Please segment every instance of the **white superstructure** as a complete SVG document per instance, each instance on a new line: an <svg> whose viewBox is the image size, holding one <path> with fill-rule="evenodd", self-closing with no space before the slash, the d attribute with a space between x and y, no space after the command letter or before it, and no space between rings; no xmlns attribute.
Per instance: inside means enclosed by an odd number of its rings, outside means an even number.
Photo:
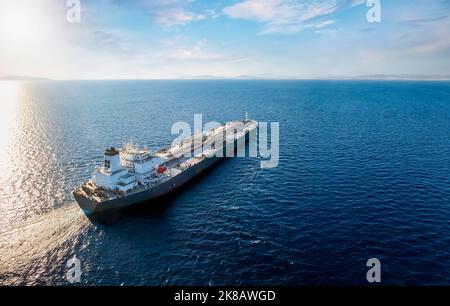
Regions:
<svg viewBox="0 0 450 306"><path fill-rule="evenodd" d="M112 190L116 190L124 192L131 190L136 187L136 183L135 176L130 173L128 169L121 166L121 160L119 151L114 148L109 148L105 150L104 157L104 162L102 167L97 167L93 176L93 180L97 186L108 189Z"/></svg>

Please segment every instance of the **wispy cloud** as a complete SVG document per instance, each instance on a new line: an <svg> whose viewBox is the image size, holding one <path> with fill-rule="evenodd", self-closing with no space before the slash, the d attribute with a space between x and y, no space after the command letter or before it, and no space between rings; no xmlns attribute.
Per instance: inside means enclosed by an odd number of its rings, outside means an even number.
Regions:
<svg viewBox="0 0 450 306"><path fill-rule="evenodd" d="M155 12L154 17L155 21L159 24L166 27L179 26L183 26L193 21L197 21L202 20L206 18L206 16L201 14L197 14L193 12L188 11L182 8L177 7L175 8L171 8L160 10Z"/></svg>
<svg viewBox="0 0 450 306"><path fill-rule="evenodd" d="M364 4L368 3L367 2L367 0L351 0L351 2L350 6L353 7L358 6Z"/></svg>
<svg viewBox="0 0 450 306"><path fill-rule="evenodd" d="M335 21L333 20L326 20L321 22L320 22L314 25L314 28L319 29L326 27L335 23Z"/></svg>
<svg viewBox="0 0 450 306"><path fill-rule="evenodd" d="M285 0L246 0L224 8L223 12L231 18L256 21L264 23L264 28L260 34L275 33L295 33L301 30L305 27L305 22L315 18L331 14L338 8L337 0L326 0L322 1L310 0L305 1Z"/></svg>
<svg viewBox="0 0 450 306"><path fill-rule="evenodd" d="M172 47L172 51L171 51L166 55L167 59L184 61L189 60L204 60L208 61L215 60L224 59L225 55L220 53L216 53L206 50L206 46L207 40L203 39L190 46L180 46Z"/></svg>
<svg viewBox="0 0 450 306"><path fill-rule="evenodd" d="M235 54L228 52L217 52L211 45L206 38L201 39L193 42L188 42L184 37L179 36L172 39L164 40L161 42L166 51L161 58L170 62L175 62L179 63L188 62L204 63L205 62L209 63L216 62L227 63L244 61L250 57L243 54Z"/></svg>
<svg viewBox="0 0 450 306"><path fill-rule="evenodd" d="M150 1L138 0L134 0L139 6L144 8L150 15L154 22L164 27L184 26L192 22L216 17L216 13L210 9L203 11L197 12L192 9L194 2L193 0L154 0Z"/></svg>

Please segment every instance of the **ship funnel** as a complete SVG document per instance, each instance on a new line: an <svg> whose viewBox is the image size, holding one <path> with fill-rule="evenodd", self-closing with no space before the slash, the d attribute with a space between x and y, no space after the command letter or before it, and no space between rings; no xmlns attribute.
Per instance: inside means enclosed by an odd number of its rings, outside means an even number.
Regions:
<svg viewBox="0 0 450 306"><path fill-rule="evenodd" d="M120 170L121 168L120 163L120 159L119 150L113 147L112 147L105 149L104 158L104 168L109 170L110 172L114 172Z"/></svg>

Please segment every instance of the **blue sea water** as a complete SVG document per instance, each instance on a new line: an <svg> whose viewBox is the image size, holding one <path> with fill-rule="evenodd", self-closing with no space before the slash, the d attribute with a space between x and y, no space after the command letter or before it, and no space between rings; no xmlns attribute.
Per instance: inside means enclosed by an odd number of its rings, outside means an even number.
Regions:
<svg viewBox="0 0 450 306"><path fill-rule="evenodd" d="M75 255L81 261L81 285L366 285L367 259L375 257L381 260L382 285L450 284L450 86L448 82L344 81L184 81L83 81L1 82L0 152L0 284L67 285L67 261ZM176 135L170 133L171 125L180 119L192 123L194 113L202 113L204 121L226 121L242 118L247 111L254 120L280 123L280 160L277 168L261 170L258 158L239 158L226 160L175 196L152 208L152 203L126 211L110 224L93 223L81 213L71 194L73 189L91 176L94 166L101 163L103 150L108 146L121 146L130 141L156 149L168 146Z"/></svg>

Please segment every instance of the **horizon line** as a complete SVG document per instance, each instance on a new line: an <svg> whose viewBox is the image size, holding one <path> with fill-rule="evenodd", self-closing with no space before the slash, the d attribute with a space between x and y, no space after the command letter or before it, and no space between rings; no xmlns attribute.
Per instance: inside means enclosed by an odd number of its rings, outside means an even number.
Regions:
<svg viewBox="0 0 450 306"><path fill-rule="evenodd" d="M295 81L321 81L319 80L328 81L338 80L346 81L344 80L355 81L371 81L369 80L377 81L450 81L450 76L421 76L414 77L414 76L376 75L349 76L305 77L285 76L287 77L274 77L252 76L247 76L224 77L220 76L200 76L156 78L81 78L61 79L42 77L16 76L6 76L0 77L0 81L139 81L152 80L156 81L161 80L209 80L213 81L228 80L239 80L243 81L247 80L274 81L278 80Z"/></svg>

